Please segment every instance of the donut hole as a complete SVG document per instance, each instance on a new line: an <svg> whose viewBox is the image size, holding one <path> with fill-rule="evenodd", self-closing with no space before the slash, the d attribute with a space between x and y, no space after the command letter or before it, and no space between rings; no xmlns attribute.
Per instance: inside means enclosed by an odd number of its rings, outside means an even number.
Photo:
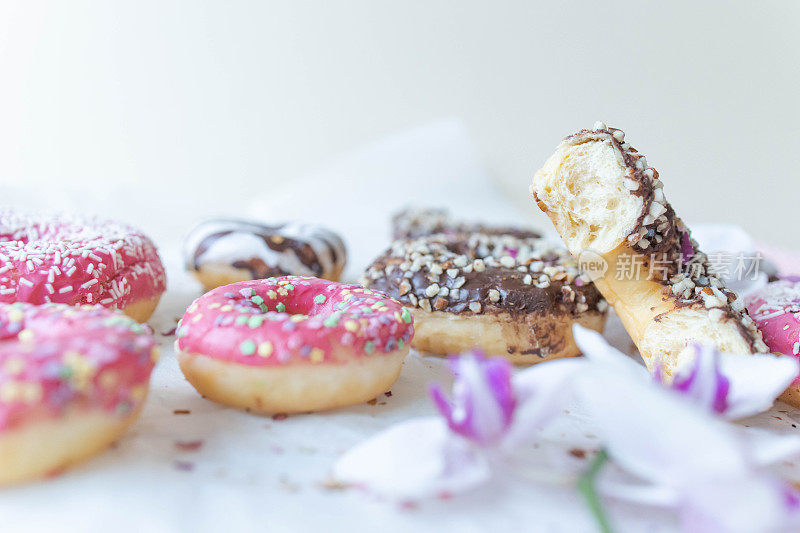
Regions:
<svg viewBox="0 0 800 533"><path fill-rule="evenodd" d="M589 249L605 254L621 244L634 228L644 207L642 198L631 193L625 186L624 180L628 175L628 170L620 161L617 153L610 140L594 140L575 145L563 143L534 176L533 187L541 207L546 210L571 252L576 253Z"/></svg>

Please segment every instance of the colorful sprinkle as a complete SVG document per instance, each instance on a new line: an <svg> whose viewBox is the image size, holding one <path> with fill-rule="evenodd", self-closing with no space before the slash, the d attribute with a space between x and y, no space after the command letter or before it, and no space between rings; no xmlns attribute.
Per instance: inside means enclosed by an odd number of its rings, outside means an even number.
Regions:
<svg viewBox="0 0 800 533"><path fill-rule="evenodd" d="M240 350L243 355L248 356L253 355L256 351L256 344L251 340L247 340L242 342L240 346Z"/></svg>

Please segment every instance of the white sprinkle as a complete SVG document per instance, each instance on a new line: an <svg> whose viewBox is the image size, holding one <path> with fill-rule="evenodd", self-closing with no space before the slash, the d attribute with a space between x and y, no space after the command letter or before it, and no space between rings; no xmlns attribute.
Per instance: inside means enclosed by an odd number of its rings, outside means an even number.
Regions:
<svg viewBox="0 0 800 533"><path fill-rule="evenodd" d="M429 298L431 298L435 296L439 293L439 288L438 284L434 283L433 283L426 288L425 293Z"/></svg>
<svg viewBox="0 0 800 533"><path fill-rule="evenodd" d="M34 284L29 280L25 278L20 277L19 279L19 283L27 286L28 287L33 287Z"/></svg>
<svg viewBox="0 0 800 533"><path fill-rule="evenodd" d="M507 268L512 268L515 266L516 262L514 258L510 256L506 255L507 256L502 256L499 261L500 261L501 265Z"/></svg>
<svg viewBox="0 0 800 533"><path fill-rule="evenodd" d="M7 288L5 289L0 289L0 294L6 295L15 293L15 289L13 288Z"/></svg>
<svg viewBox="0 0 800 533"><path fill-rule="evenodd" d="M427 312L431 312L431 307L430 300L426 298L424 298L419 301L419 305L423 310Z"/></svg>
<svg viewBox="0 0 800 533"><path fill-rule="evenodd" d="M76 271L76 267L74 266L73 266L69 268L70 269L66 272L66 276L69 277L71 277L74 272Z"/></svg>
<svg viewBox="0 0 800 533"><path fill-rule="evenodd" d="M58 290L59 294L64 294L73 291L73 287L71 286L65 286Z"/></svg>
<svg viewBox="0 0 800 533"><path fill-rule="evenodd" d="M655 201L651 203L649 214L655 218L657 218L662 214L666 212L666 207L662 204Z"/></svg>
<svg viewBox="0 0 800 533"><path fill-rule="evenodd" d="M54 294L55 292L54 288L51 283L47 283L46 282L45 287L49 294Z"/></svg>
<svg viewBox="0 0 800 533"><path fill-rule="evenodd" d="M83 283L81 287L85 289L90 287L99 282L98 281L97 279L93 279Z"/></svg>

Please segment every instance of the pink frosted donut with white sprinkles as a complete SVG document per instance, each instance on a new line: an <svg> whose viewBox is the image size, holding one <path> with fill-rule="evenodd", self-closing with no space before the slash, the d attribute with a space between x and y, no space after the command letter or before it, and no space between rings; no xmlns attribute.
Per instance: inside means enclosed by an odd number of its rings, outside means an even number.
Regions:
<svg viewBox="0 0 800 533"><path fill-rule="evenodd" d="M0 485L17 483L50 475L102 451L116 440L137 416L147 394L150 375L157 355L156 342L148 328L119 312L99 306L71 306L60 304L35 305L24 303L0 304Z"/></svg>
<svg viewBox="0 0 800 533"><path fill-rule="evenodd" d="M365 402L388 390L397 379L414 330L411 313L397 301L367 289L310 277L287 276L235 283L214 289L196 300L188 309L178 326L176 346L181 369L190 383L205 397L224 404L259 412L281 413L314 411Z"/></svg>
<svg viewBox="0 0 800 533"><path fill-rule="evenodd" d="M780 280L767 284L748 295L745 299L748 312L753 319L763 335L763 339L771 352L800 358L800 282ZM798 377L781 397L782 400L800 408L800 377Z"/></svg>
<svg viewBox="0 0 800 533"><path fill-rule="evenodd" d="M34 303L99 304L105 307L119 309L142 323L150 317L166 287L166 279L164 269L155 247L150 239L134 228L111 221L79 216L33 215L16 213L10 210L0 210L0 303L23 302Z"/></svg>

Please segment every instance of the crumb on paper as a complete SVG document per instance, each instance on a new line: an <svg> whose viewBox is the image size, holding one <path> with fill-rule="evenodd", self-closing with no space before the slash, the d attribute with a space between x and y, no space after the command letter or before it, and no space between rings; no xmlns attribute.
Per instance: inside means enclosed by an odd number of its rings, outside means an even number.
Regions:
<svg viewBox="0 0 800 533"><path fill-rule="evenodd" d="M201 440L195 440L187 441L175 440L174 445L178 450L183 451L190 452L197 451L203 446L204 442Z"/></svg>
<svg viewBox="0 0 800 533"><path fill-rule="evenodd" d="M569 450L569 454L574 457L580 459L585 459L587 454L585 450L577 448L573 448Z"/></svg>
<svg viewBox="0 0 800 533"><path fill-rule="evenodd" d="M350 486L335 479L331 477L319 483L318 482L318 487L324 490L333 491L340 491L347 490Z"/></svg>

